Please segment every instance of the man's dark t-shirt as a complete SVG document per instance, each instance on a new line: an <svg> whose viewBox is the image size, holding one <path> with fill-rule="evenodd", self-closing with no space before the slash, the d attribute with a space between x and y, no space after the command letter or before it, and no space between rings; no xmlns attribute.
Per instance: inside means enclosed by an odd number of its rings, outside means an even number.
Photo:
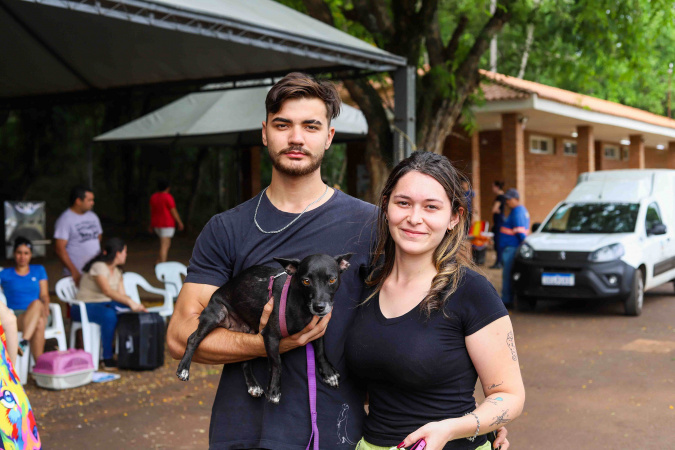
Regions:
<svg viewBox="0 0 675 450"><path fill-rule="evenodd" d="M483 276L467 268L457 289L445 303L444 310L432 313L430 319L416 307L400 317L386 318L381 312L377 295L361 306L348 336L345 349L348 367L366 383L369 399L369 414L364 423L364 437L369 443L380 446L395 446L411 433L427 423L462 416L476 408L474 393L477 374L465 344L465 338L508 313L495 289ZM473 443L465 439L454 440L445 445L444 450L474 449L486 442L485 436L480 436Z"/></svg>
<svg viewBox="0 0 675 450"><path fill-rule="evenodd" d="M364 394L347 371L344 356L344 342L364 289L359 274L359 267L368 263L376 216L376 207L336 191L326 203L306 213L287 229L277 234L262 234L252 221L260 195L232 209L213 217L205 227L196 242L185 282L221 286L245 268L259 264L282 268L272 257L301 258L311 254L326 253L334 256L353 251L349 269L341 275L341 284L336 294L333 313L324 338L327 357L341 375L339 390L332 389L317 378L317 407L321 449L352 449L362 434ZM298 348L282 355L281 400L279 405L271 404L263 398L253 398L248 393L240 363L224 365L212 412L210 431L210 449L268 448L278 450L305 449L311 434L305 348ZM278 211L264 194L257 213L257 221L265 231L280 230L298 215ZM268 378L266 358L251 361L255 376L266 390Z"/></svg>

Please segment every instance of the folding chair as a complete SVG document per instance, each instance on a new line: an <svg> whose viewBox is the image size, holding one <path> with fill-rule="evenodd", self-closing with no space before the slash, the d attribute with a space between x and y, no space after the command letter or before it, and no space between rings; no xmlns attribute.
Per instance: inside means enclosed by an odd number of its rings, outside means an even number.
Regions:
<svg viewBox="0 0 675 450"><path fill-rule="evenodd" d="M93 363L97 366L101 353L101 328L99 325L89 321L85 302L75 299L78 291L73 279L69 276L58 281L55 288L58 298L64 302L78 307L80 312L81 321L72 321L71 325L70 340L70 348L75 348L76 338L76 334L78 330L82 329L82 338L85 351L91 354Z"/></svg>
<svg viewBox="0 0 675 450"><path fill-rule="evenodd" d="M159 263L155 266L155 273L158 280L164 283L164 287L175 301L179 294L183 284L183 278L181 277L187 276L187 267L182 263L174 261L167 262Z"/></svg>
<svg viewBox="0 0 675 450"><path fill-rule="evenodd" d="M139 288L149 293L157 294L163 296L165 302L161 306L146 308L151 312L157 312L165 319L173 314L174 306L173 298L166 289L157 288L153 286L143 277L140 274L132 272L124 272L123 277L124 287L127 295L137 302L141 303L139 291Z"/></svg>

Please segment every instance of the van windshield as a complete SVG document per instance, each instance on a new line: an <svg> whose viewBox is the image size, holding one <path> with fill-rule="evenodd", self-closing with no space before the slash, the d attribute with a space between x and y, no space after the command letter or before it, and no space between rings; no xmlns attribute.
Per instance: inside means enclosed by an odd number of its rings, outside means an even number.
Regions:
<svg viewBox="0 0 675 450"><path fill-rule="evenodd" d="M625 203L586 203L584 204L562 204L555 212L541 230L545 232L558 233L625 233L634 231L638 214L639 204Z"/></svg>

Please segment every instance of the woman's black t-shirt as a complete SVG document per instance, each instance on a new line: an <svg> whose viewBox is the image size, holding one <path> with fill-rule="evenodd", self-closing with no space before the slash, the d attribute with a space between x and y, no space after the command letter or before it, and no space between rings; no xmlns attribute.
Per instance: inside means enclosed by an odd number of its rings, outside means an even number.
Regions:
<svg viewBox="0 0 675 450"><path fill-rule="evenodd" d="M379 308L379 295L360 306L346 342L346 356L349 370L366 384L369 400L369 414L365 420L364 437L369 443L381 446L396 446L410 433L427 423L461 416L475 409L474 389L477 381L477 373L466 349L465 338L508 313L493 286L482 276L471 270L466 270L456 291L447 301L443 311L435 311L429 319L418 307L399 317L386 319ZM481 435L474 443L461 439L447 443L444 449L474 449L486 441Z"/></svg>

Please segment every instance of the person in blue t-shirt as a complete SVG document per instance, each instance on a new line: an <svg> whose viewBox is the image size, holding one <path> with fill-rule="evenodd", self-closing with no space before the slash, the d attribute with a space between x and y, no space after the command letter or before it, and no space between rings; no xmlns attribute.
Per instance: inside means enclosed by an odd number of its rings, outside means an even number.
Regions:
<svg viewBox="0 0 675 450"><path fill-rule="evenodd" d="M33 246L30 240L22 237L17 237L14 242L14 251L15 267L8 268L0 271L0 282L6 298L8 307L14 311L17 317L18 330L23 332L23 339L19 344L20 351L24 351L30 342L30 349L35 360L44 352L45 338L44 334L49 314L49 301L47 276L44 266L30 264Z"/></svg>
<svg viewBox="0 0 675 450"><path fill-rule="evenodd" d="M507 305L511 305L513 299L511 289L511 273L517 249L529 234L530 220L529 212L520 202L519 192L516 189L510 188L504 194L506 205L512 210L502 225L499 231L500 235L499 242L502 254L503 273L502 278L502 300Z"/></svg>

